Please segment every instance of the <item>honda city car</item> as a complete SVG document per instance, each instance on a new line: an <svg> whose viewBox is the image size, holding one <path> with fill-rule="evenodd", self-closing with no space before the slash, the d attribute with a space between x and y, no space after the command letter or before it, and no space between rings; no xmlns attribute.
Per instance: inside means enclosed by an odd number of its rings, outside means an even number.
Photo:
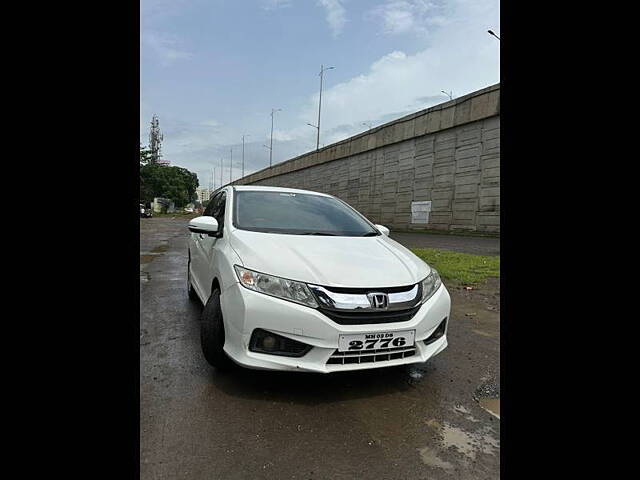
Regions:
<svg viewBox="0 0 640 480"><path fill-rule="evenodd" d="M214 193L203 215L189 221L187 284L189 297L204 304L201 319L201 344L204 356L211 365L223 369L235 363L246 368L326 373L394 366L426 361L447 347L447 326L450 313L450 296L437 271L390 237L387 227L374 224L342 200L327 194L295 189L260 186L227 186Z"/></svg>

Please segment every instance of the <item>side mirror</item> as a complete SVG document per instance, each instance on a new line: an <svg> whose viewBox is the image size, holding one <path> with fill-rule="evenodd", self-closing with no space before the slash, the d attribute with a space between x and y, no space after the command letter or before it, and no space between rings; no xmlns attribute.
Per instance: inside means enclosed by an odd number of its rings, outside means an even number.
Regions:
<svg viewBox="0 0 640 480"><path fill-rule="evenodd" d="M217 221L214 217L208 216L201 216L190 220L188 226L189 230L193 233L207 234L210 236L214 236L217 234L219 226Z"/></svg>
<svg viewBox="0 0 640 480"><path fill-rule="evenodd" d="M386 227L382 225L375 224L375 227L384 235L389 236L390 234L390 230Z"/></svg>

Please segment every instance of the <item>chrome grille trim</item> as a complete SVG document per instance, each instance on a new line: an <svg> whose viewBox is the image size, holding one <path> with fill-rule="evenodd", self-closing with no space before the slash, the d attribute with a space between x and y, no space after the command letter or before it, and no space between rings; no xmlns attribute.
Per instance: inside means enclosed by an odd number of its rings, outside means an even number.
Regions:
<svg viewBox="0 0 640 480"><path fill-rule="evenodd" d="M380 309L373 308L367 294L370 293L379 292L387 293L388 299L388 306L383 310L388 311L406 310L415 306L421 300L421 284L419 283L408 287L403 291L393 291L385 292L385 289L353 289L358 292L349 292L349 293L334 291L329 287L325 287L309 284L308 286L314 294L318 301L321 308L329 310L357 312L379 312ZM398 290L394 288L391 290Z"/></svg>

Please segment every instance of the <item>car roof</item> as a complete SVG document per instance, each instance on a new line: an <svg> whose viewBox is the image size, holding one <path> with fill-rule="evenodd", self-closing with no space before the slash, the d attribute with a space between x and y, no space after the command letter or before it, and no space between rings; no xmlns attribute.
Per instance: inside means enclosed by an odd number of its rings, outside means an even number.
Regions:
<svg viewBox="0 0 640 480"><path fill-rule="evenodd" d="M289 188L277 187L265 186L243 185L234 186L235 191L265 191L276 192L291 193L310 194L314 195L330 197L331 195L325 193L306 190Z"/></svg>

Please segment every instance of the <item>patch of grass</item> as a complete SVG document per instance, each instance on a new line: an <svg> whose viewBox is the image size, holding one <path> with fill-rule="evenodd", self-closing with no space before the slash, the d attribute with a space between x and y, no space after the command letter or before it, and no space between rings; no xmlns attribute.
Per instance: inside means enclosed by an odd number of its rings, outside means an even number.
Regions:
<svg viewBox="0 0 640 480"><path fill-rule="evenodd" d="M412 252L438 271L442 279L446 282L452 282L467 285L477 284L489 277L500 277L500 256L486 256L474 255L438 249L430 249L412 248Z"/></svg>

